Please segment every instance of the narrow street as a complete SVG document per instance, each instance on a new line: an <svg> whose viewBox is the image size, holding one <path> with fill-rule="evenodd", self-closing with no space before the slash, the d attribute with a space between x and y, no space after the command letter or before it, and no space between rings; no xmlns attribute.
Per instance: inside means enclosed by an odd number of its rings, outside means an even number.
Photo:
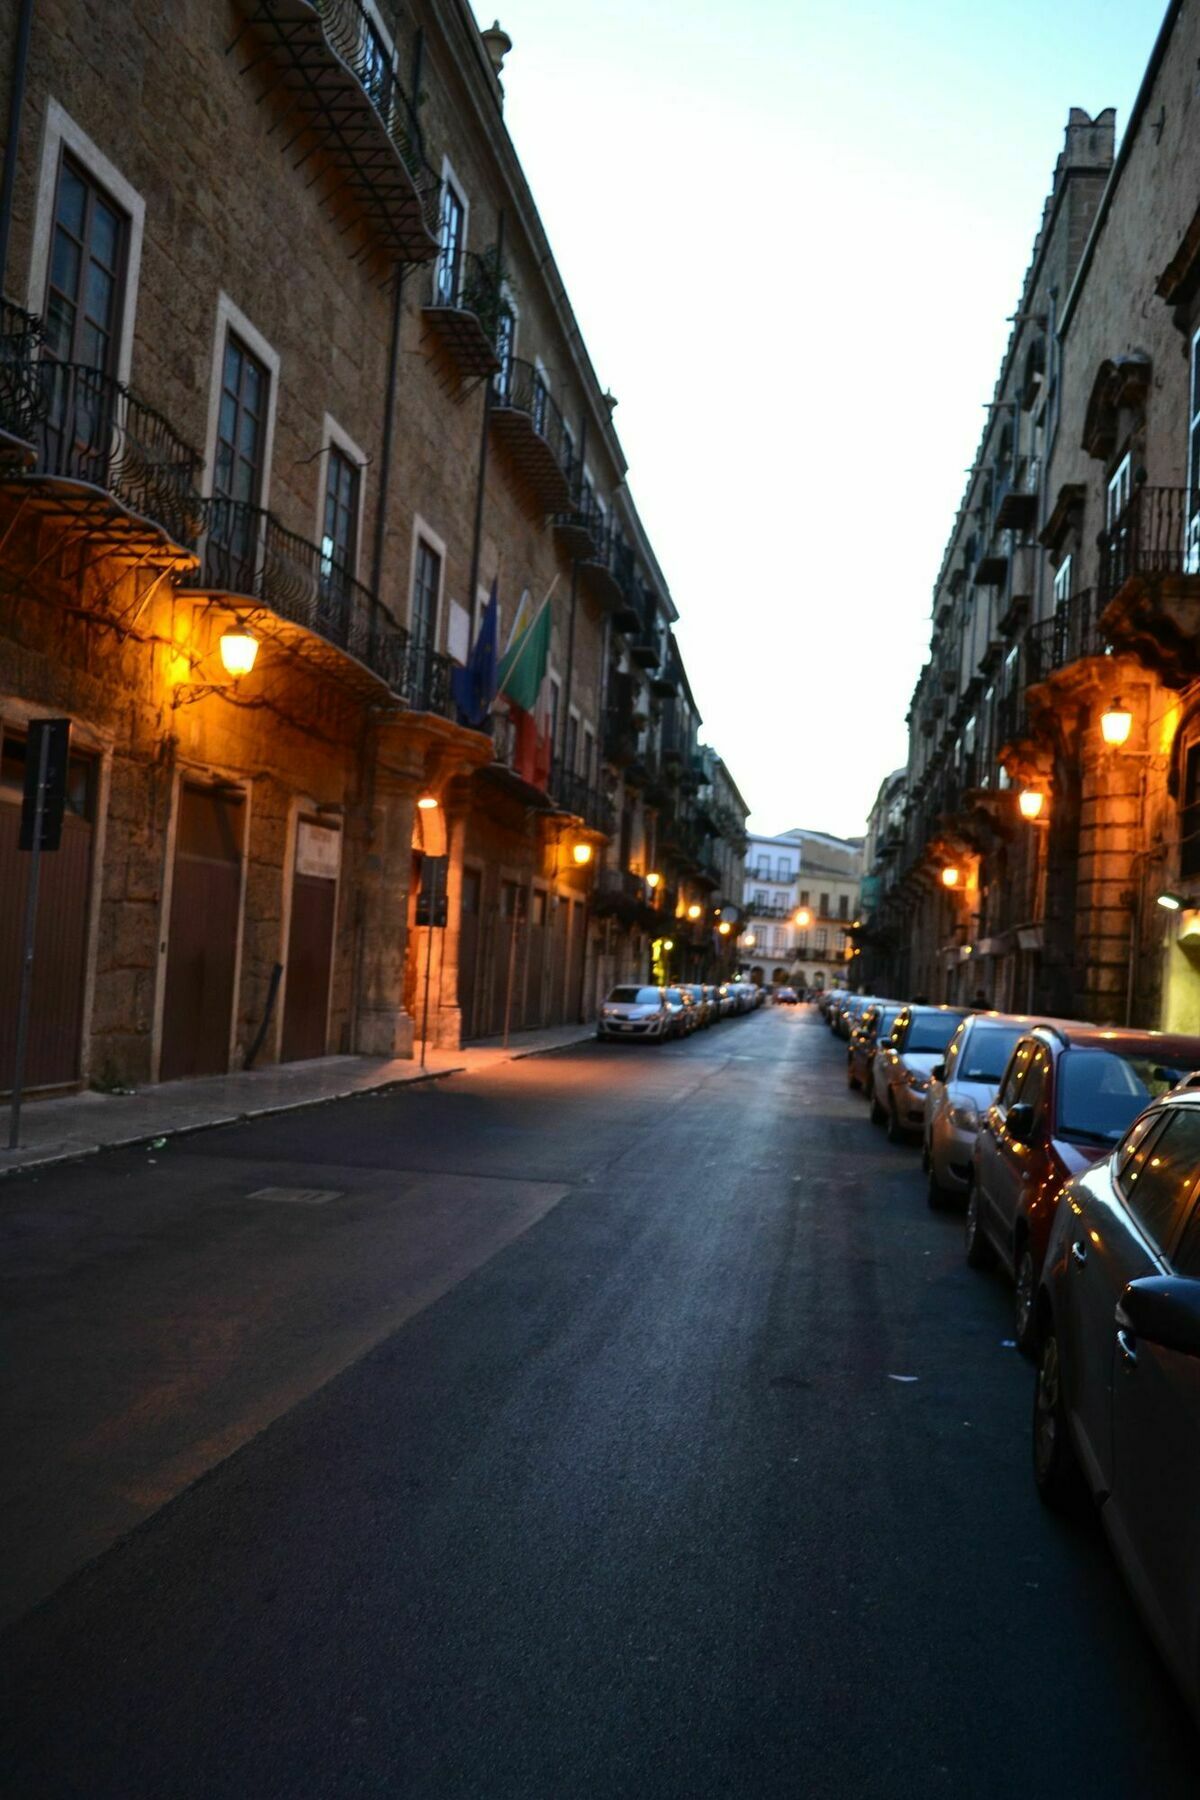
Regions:
<svg viewBox="0 0 1200 1800"><path fill-rule="evenodd" d="M1027 1467L1032 1371L1012 1347L1009 1291L965 1267L959 1218L929 1213L916 1151L889 1146L845 1085L843 1048L807 1007L756 1013L663 1048L587 1045L486 1073L212 1132L6 1184L0 1193L6 1260L4 1311L18 1432L39 1430L42 1459L21 1453L6 1588L25 1597L3 1640L2 1790L26 1800L385 1795L565 1800L567 1796L1113 1797L1195 1795L1196 1740L1094 1525L1064 1526L1039 1507ZM314 1204L248 1200L271 1185L334 1195Z"/></svg>

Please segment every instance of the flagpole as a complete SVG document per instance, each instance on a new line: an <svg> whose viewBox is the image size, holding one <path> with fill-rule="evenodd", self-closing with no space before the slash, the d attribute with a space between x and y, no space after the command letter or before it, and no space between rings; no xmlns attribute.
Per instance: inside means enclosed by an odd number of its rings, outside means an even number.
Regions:
<svg viewBox="0 0 1200 1800"><path fill-rule="evenodd" d="M497 692L497 698L505 691L505 687L517 668L537 624L549 603L560 578L557 572L542 602L523 635L512 663L505 674L504 682Z"/></svg>

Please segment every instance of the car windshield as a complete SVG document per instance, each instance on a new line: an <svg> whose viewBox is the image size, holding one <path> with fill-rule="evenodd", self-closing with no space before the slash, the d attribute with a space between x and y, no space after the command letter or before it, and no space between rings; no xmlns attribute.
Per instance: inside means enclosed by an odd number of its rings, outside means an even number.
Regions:
<svg viewBox="0 0 1200 1800"><path fill-rule="evenodd" d="M998 1085L1002 1078L1011 1053L1022 1033L1021 1026L976 1025L970 1029L965 1048L960 1056L954 1078L961 1081L994 1084Z"/></svg>
<svg viewBox="0 0 1200 1800"><path fill-rule="evenodd" d="M1140 1111L1154 1099L1176 1085L1190 1071L1166 1065L1154 1057L1135 1050L1125 1054L1114 1051L1081 1047L1065 1051L1058 1062L1058 1130L1062 1136L1100 1144L1116 1143Z"/></svg>
<svg viewBox="0 0 1200 1800"><path fill-rule="evenodd" d="M903 1049L905 1053L937 1053L945 1050L963 1015L955 1014L914 1015Z"/></svg>
<svg viewBox="0 0 1200 1800"><path fill-rule="evenodd" d="M637 987L626 985L614 987L609 996L610 1003L619 1004L636 1004L656 1006L660 1004L660 993L656 987Z"/></svg>

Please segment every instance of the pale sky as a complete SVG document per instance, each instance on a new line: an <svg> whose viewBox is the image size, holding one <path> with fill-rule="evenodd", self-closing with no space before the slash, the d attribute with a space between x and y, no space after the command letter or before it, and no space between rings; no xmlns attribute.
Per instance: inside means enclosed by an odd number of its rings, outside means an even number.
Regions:
<svg viewBox="0 0 1200 1800"><path fill-rule="evenodd" d="M659 1L502 0L501 23L515 42L505 68L506 116L602 385L612 387L631 489L681 614L677 632L704 727L750 804L752 829L774 833L795 825L858 835L882 777L906 759L905 711L928 644L931 592L984 419L1071 105L1116 108L1121 133L1165 10L1165 0L666 0Z"/></svg>

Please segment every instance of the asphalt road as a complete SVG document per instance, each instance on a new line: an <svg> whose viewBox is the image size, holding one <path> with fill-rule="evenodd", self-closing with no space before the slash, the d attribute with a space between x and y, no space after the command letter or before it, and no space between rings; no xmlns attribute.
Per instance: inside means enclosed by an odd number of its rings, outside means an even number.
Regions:
<svg viewBox="0 0 1200 1800"><path fill-rule="evenodd" d="M148 1269L169 1269L189 1324L179 1358L206 1344L213 1358L196 1403L182 1370L146 1404L153 1422L195 1406L198 1429L161 1461L198 1478L148 1517L8 1628L1 1645L0 1784L23 1800L297 1796L660 1797L757 1796L1194 1797L1200 1748L1094 1528L1062 1526L1039 1508L1027 1470L1031 1372L1012 1348L1008 1290L965 1268L958 1220L928 1213L915 1152L889 1147L845 1087L841 1049L806 1010L740 1019L667 1049L587 1046L473 1078L202 1135L162 1153L178 1201L168 1262L148 1211L119 1252L114 1279L144 1294ZM97 1421L39 1470L51 1517L75 1464L101 1499L104 1372L80 1371ZM108 1181L113 1211L140 1204L130 1161L60 1175L59 1204L89 1212ZM247 1220L233 1202L273 1172L342 1197ZM119 1442L139 1443L137 1358L114 1316L111 1361L121 1379ZM267 1378L232 1380L228 1342L266 1358ZM98 1293L100 1253L88 1248L73 1265ZM234 1316L250 1304L261 1322L248 1339ZM242 1266L239 1291L201 1294Z"/></svg>

